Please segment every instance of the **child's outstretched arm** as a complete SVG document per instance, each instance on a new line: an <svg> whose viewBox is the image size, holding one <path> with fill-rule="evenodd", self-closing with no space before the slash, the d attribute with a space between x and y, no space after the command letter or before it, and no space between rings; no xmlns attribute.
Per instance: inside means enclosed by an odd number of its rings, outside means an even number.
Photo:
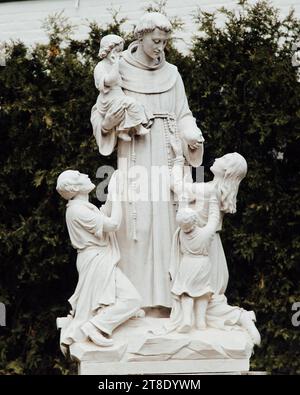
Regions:
<svg viewBox="0 0 300 395"><path fill-rule="evenodd" d="M191 179L191 182L185 177L184 172L184 165L185 159L183 155L183 152L181 139L173 135L170 135L170 144L173 151L175 155L174 163L171 172L170 182L170 186L171 190L175 193L179 201L183 201L187 198L193 196L193 183Z"/></svg>
<svg viewBox="0 0 300 395"><path fill-rule="evenodd" d="M219 201L217 193L218 192L214 190L211 195L210 199L209 200L209 208L208 219L207 223L201 230L205 235L207 239L208 240L212 238L218 227L220 219L220 208Z"/></svg>

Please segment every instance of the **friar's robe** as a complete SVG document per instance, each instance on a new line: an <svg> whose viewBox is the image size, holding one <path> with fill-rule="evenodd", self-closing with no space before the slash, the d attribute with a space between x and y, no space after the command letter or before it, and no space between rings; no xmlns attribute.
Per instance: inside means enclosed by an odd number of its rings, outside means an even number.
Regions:
<svg viewBox="0 0 300 395"><path fill-rule="evenodd" d="M190 150L186 141L186 133L192 132L199 137L201 133L189 108L182 79L176 67L166 62L163 57L158 65L150 67L136 60L133 54L137 47L137 43L132 43L124 53L120 62L120 71L122 78L122 86L126 95L133 97L154 117L149 135L143 136L137 136L130 142L118 141L115 132L103 134L101 128L102 119L97 109L97 103L92 110L91 120L95 137L101 154L109 156L117 143L118 149L118 166L123 170L136 166L141 166L147 170L148 180L142 186L137 179L137 188L143 188L143 201L131 202L123 202L123 220L117 236L121 254L120 267L129 278L142 296L143 306L171 306L170 280L168 272L170 264L170 255L173 235L176 228L175 220L176 208L172 194L167 202L165 197L153 194L154 188L151 178L157 181L156 171L160 168L165 175L170 169L173 162L173 154L169 140L170 133L176 133L182 137L185 157L188 163L195 167L202 163L203 147L195 150ZM149 197L145 200L145 193Z"/></svg>

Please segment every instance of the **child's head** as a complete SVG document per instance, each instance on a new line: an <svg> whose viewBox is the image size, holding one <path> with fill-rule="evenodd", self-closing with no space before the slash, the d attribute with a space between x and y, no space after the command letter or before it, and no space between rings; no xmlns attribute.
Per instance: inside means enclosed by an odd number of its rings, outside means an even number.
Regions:
<svg viewBox="0 0 300 395"><path fill-rule="evenodd" d="M229 153L221 157L216 159L213 165L210 169L215 175L221 175L225 178L235 178L241 181L245 176L247 172L247 163L244 157L236 152L232 152L234 153Z"/></svg>
<svg viewBox="0 0 300 395"><path fill-rule="evenodd" d="M196 211L191 209L192 208L181 208L183 209L179 209L176 216L176 220L179 226L182 230L183 232L188 233L192 231L194 229L198 222L198 217Z"/></svg>
<svg viewBox="0 0 300 395"><path fill-rule="evenodd" d="M80 173L79 171L70 170L66 170L60 174L57 180L57 184L56 189L57 191L64 199L69 200L75 197L79 193L85 193L87 194L93 190L96 186L90 180L88 175Z"/></svg>
<svg viewBox="0 0 300 395"><path fill-rule="evenodd" d="M236 213L236 199L238 191L239 185L242 180L247 174L247 163L244 157L236 152L233 153L230 153L216 159L213 165L210 169L215 176L218 184L218 189L221 194L221 211L228 213Z"/></svg>
<svg viewBox="0 0 300 395"><path fill-rule="evenodd" d="M99 51L98 56L102 59L106 58L111 52L115 47L115 52L122 52L124 48L124 41L122 37L112 34L110 34L103 37L100 42L100 47Z"/></svg>

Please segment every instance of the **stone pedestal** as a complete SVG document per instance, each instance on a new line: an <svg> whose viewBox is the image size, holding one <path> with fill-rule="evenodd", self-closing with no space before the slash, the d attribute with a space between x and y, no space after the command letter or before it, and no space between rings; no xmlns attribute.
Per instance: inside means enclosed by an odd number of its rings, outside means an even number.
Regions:
<svg viewBox="0 0 300 395"><path fill-rule="evenodd" d="M168 319L162 318L145 317L147 318L135 318L128 321L114 332L114 346L101 348L90 342L73 344L70 348L70 355L79 362L79 374L83 375L92 374L102 375L155 374L179 374L236 373L247 372L249 368L249 360L252 353L253 344L247 332L237 326L232 330L228 331L209 328L203 331L195 330L186 334L180 334L176 332L162 335L155 335L149 332L155 329L162 328Z"/></svg>

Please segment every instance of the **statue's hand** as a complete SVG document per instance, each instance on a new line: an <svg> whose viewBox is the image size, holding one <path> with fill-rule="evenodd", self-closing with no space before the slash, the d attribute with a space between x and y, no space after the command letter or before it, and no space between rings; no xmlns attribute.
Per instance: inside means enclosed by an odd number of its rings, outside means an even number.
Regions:
<svg viewBox="0 0 300 395"><path fill-rule="evenodd" d="M185 139L189 147L189 148L193 150L198 148L203 144L204 140L204 139L201 133L193 131L189 132L186 132L185 135Z"/></svg>
<svg viewBox="0 0 300 395"><path fill-rule="evenodd" d="M180 157L183 156L183 152L181 139L176 136L173 134L171 134L170 137L170 143L171 147L173 150L176 157Z"/></svg>
<svg viewBox="0 0 300 395"><path fill-rule="evenodd" d="M124 109L125 108L121 107L120 108L108 110L102 123L102 131L103 129L107 132L110 131L116 126L120 124L123 120L125 115L124 113Z"/></svg>

